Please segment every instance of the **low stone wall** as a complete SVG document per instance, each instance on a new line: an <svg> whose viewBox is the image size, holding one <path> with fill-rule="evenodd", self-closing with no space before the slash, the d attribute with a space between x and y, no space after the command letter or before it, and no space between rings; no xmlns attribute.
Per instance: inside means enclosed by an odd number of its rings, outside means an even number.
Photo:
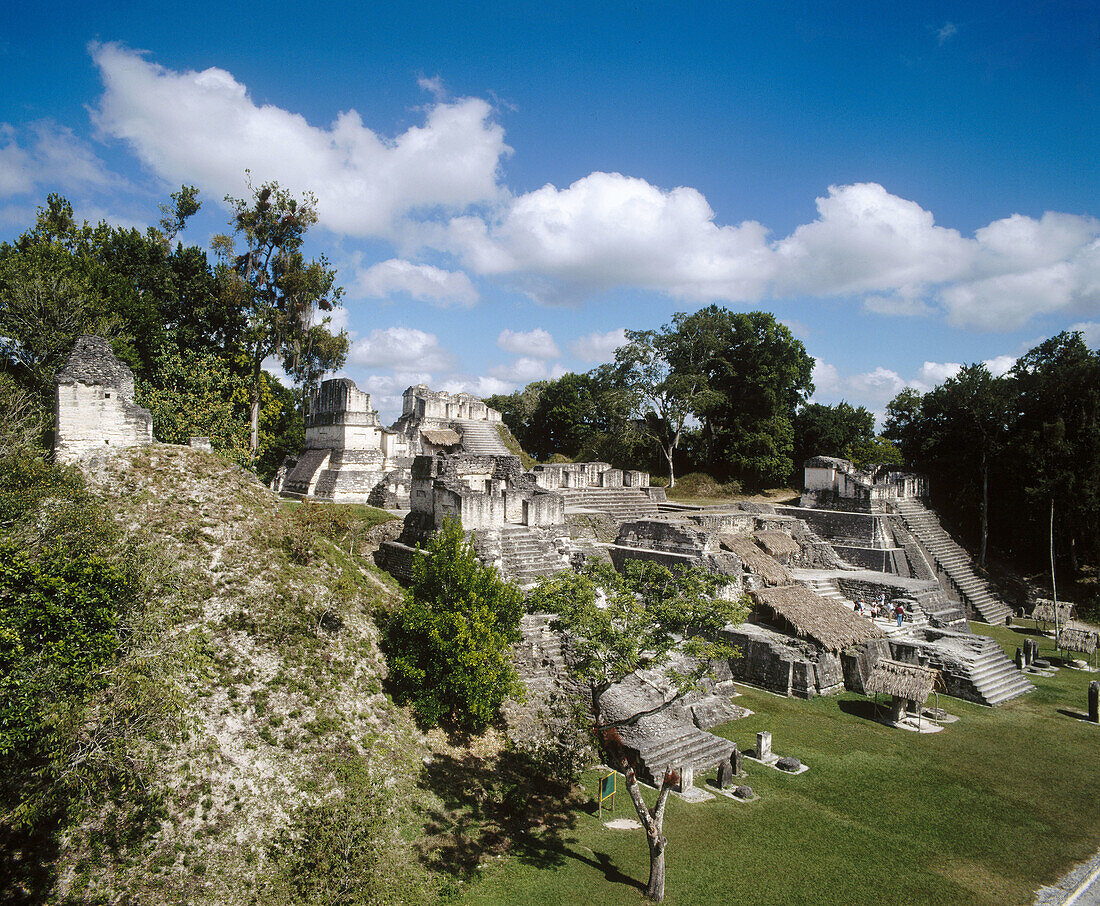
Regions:
<svg viewBox="0 0 1100 906"><path fill-rule="evenodd" d="M847 542L856 545L869 547L873 545L875 534L874 527L876 516L868 512L845 512L838 510L825 510L801 507L777 506L776 512L804 520L813 531L831 541Z"/></svg>
<svg viewBox="0 0 1100 906"><path fill-rule="evenodd" d="M839 658L833 654L821 651L813 646L757 624L745 624L735 628L722 630L721 639L734 645L739 649L739 656L728 661L733 680L749 683L779 694L807 698L841 691L844 685L844 677Z"/></svg>
<svg viewBox="0 0 1100 906"><path fill-rule="evenodd" d="M412 579L412 562L417 553L416 548L396 541L383 541L374 555L376 565L387 572L403 584L408 584Z"/></svg>

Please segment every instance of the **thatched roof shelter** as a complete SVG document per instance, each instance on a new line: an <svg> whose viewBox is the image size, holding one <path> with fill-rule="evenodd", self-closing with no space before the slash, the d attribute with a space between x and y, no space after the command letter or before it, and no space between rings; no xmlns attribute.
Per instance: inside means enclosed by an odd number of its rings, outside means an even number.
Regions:
<svg viewBox="0 0 1100 906"><path fill-rule="evenodd" d="M799 544L789 535L781 531L769 530L764 530L754 533L755 540L766 553L773 557L777 558L799 554L801 549Z"/></svg>
<svg viewBox="0 0 1100 906"><path fill-rule="evenodd" d="M1098 648L1098 631L1080 624L1070 624L1060 630L1056 642L1056 646L1059 650L1080 652L1089 656Z"/></svg>
<svg viewBox="0 0 1100 906"><path fill-rule="evenodd" d="M1034 620L1053 624L1055 622L1068 624L1074 617L1074 606L1067 602L1058 602L1057 607L1057 621L1054 601L1045 599L1038 599L1032 614Z"/></svg>
<svg viewBox="0 0 1100 906"><path fill-rule="evenodd" d="M766 586L790 585L793 581L793 577L785 567L758 547L751 537L732 535L723 533L718 536L719 543L722 548L735 554L749 572L761 578Z"/></svg>
<svg viewBox="0 0 1100 906"><path fill-rule="evenodd" d="M934 687L937 670L884 658L879 660L873 667L869 676L864 682L864 689L866 694L884 694L893 696L923 705Z"/></svg>
<svg viewBox="0 0 1100 906"><path fill-rule="evenodd" d="M836 651L873 639L884 637L885 633L868 619L857 615L842 605L824 598L805 586L793 585L782 587L760 589L749 593L756 605L769 609L792 626L799 637L807 637L827 650Z"/></svg>
<svg viewBox="0 0 1100 906"><path fill-rule="evenodd" d="M461 437L457 432L452 429L447 428L445 429L422 429L420 433L423 439L436 446L444 447L457 445L461 443Z"/></svg>

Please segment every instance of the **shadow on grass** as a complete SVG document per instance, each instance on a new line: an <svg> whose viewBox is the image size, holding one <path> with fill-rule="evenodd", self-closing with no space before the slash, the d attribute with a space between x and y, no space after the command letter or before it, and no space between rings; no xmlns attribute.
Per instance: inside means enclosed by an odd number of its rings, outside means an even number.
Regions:
<svg viewBox="0 0 1100 906"><path fill-rule="evenodd" d="M1082 712L1061 708L1058 708L1058 713L1071 718L1082 721L1091 722L1088 713Z"/></svg>
<svg viewBox="0 0 1100 906"><path fill-rule="evenodd" d="M559 867L572 858L602 872L607 880L643 889L645 885L619 871L608 854L578 852L571 832L580 814L594 809L594 804L576 788L543 779L534 763L516 752L507 751L483 757L470 753L436 756L423 771L418 785L438 797L442 806L428 812L423 836L417 844L421 860L432 870L460 879L475 877L482 862L502 854L539 869Z"/></svg>
<svg viewBox="0 0 1100 906"><path fill-rule="evenodd" d="M877 711L875 703L871 700L866 699L852 700L845 699L838 702L840 710L847 714L874 722L879 722Z"/></svg>

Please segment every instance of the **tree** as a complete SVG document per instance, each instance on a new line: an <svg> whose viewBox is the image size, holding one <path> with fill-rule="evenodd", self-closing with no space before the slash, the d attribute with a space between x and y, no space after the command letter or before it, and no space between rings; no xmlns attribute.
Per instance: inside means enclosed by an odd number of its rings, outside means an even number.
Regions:
<svg viewBox="0 0 1100 906"><path fill-rule="evenodd" d="M686 423L692 413L706 406L704 377L696 371L675 372L669 361L669 351L672 341L672 331L668 324L659 331L626 331L627 343L616 350L614 375L627 392L632 411L645 435L659 447L667 463L669 475L669 487L675 487L674 455L680 443Z"/></svg>
<svg viewBox="0 0 1100 906"><path fill-rule="evenodd" d="M921 454L921 408L923 395L911 387L905 387L886 406L887 415L884 425L883 436L894 443L900 452L905 465L911 468L917 468Z"/></svg>
<svg viewBox="0 0 1100 906"><path fill-rule="evenodd" d="M812 391L813 360L792 333L766 312L735 313L714 304L693 314L675 315L666 355L674 373L685 379L697 375L702 389L693 413L701 420L708 466L724 477L734 476L748 486L759 488L787 480L793 468L793 419L798 406Z"/></svg>
<svg viewBox="0 0 1100 906"><path fill-rule="evenodd" d="M541 462L556 453L571 458L575 457L594 429L594 421L598 414L598 387L590 375L567 373L558 379L547 383L539 395L524 445Z"/></svg>
<svg viewBox="0 0 1100 906"><path fill-rule="evenodd" d="M863 406L853 407L844 400L834 406L808 402L800 408L794 419L795 453L795 475L799 474L805 461L815 455L847 458L847 453L857 442L870 440L874 435L874 415Z"/></svg>
<svg viewBox="0 0 1100 906"><path fill-rule="evenodd" d="M675 572L650 561L628 561L622 575L603 563L586 564L582 571L545 578L528 599L528 609L556 614L552 626L567 635L570 645L570 671L588 687L593 727L611 755L617 754L618 729L648 714L657 713L690 692L710 672L713 661L732 656L735 650L717 639L721 628L741 622L748 611L742 600L729 601L718 596L725 579L695 566ZM647 836L650 854L650 876L645 896L659 903L664 899L666 838L663 833L664 806L676 775L666 774L655 807L651 812L642 798L634 766L626 759L623 766L630 795ZM606 717L603 701L607 691L640 668L663 666L675 691L670 698L648 711L613 720ZM669 665L676 653L686 655L688 667L675 668Z"/></svg>
<svg viewBox="0 0 1100 906"><path fill-rule="evenodd" d="M346 358L347 342L344 331L333 337L326 327L327 317L318 325L312 322L317 311L328 312L338 305L343 292L325 256L307 263L302 252L305 233L317 220L316 199L308 192L300 203L274 181L255 189L252 200L225 197L235 213L231 222L236 234L243 237L246 247L242 253L234 254L232 238L224 236L215 237L214 246L229 264L231 274L236 278L229 287L245 317L243 342L249 365L251 393L251 424L250 449L254 456L259 446L261 374L264 361L274 356L301 380L339 367Z"/></svg>
<svg viewBox="0 0 1100 906"><path fill-rule="evenodd" d="M989 528L989 491L990 473L1006 439L1008 412L1007 386L1005 381L992 377L985 365L978 363L964 366L959 373L926 395L922 402L922 422L928 451L941 465L940 481L953 484L957 502L965 505L977 495L980 526L979 566L985 566ZM944 465L948 465L949 474L945 474Z"/></svg>
<svg viewBox="0 0 1100 906"><path fill-rule="evenodd" d="M442 724L469 731L481 731L495 717L503 700L518 688L511 647L519 640L519 623L522 612L522 593L514 586L501 580L494 569L479 562L471 545L467 543L459 523L449 519L413 562L413 579L402 607L388 620L384 640L392 685L398 698L411 704L419 720L426 725Z"/></svg>

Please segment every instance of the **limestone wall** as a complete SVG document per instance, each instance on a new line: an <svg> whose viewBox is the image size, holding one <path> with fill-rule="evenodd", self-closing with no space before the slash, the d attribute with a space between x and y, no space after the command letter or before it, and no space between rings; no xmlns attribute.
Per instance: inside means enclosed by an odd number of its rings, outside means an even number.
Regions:
<svg viewBox="0 0 1100 906"><path fill-rule="evenodd" d="M56 377L56 406L57 426L54 453L59 462L73 461L91 455L153 442L151 412L134 403L134 378L130 369L115 357L107 340L100 337L84 336L79 338L65 366Z"/></svg>

